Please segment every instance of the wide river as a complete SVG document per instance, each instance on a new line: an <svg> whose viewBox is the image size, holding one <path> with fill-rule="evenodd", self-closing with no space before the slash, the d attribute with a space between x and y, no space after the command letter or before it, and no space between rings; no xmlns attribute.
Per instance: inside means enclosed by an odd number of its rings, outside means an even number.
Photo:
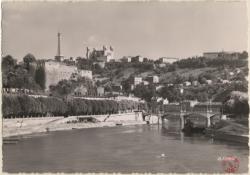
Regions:
<svg viewBox="0 0 250 175"><path fill-rule="evenodd" d="M94 172L105 172L110 173L114 172L129 173L135 172L142 173L224 173L221 158L228 156L232 156L237 157L240 162L239 165L238 173L248 172L248 146L229 142L215 141L202 135L189 136L185 136L175 128L164 127L155 125L138 125L136 126L119 126L111 128L97 128L77 130L52 132L44 136L36 136L24 138L16 144L3 144L3 171L12 173L23 172L59 172L72 173L79 172L83 173Z"/></svg>

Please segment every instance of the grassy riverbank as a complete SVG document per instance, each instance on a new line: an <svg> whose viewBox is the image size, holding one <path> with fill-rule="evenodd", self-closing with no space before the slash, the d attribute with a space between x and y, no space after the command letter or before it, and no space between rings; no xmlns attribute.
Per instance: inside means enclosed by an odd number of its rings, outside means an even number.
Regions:
<svg viewBox="0 0 250 175"><path fill-rule="evenodd" d="M5 119L3 121L3 136L4 138L14 136L24 135L26 134L41 133L51 131L67 130L78 129L88 128L105 127L112 127L118 125L116 124L124 125L128 125L145 124L145 123L140 115L141 114L133 113L125 113L123 114L102 115L82 116L74 116L65 118L63 117L55 117L33 118ZM87 123L71 122L73 121L77 121L77 117L91 117L96 119L96 122L85 122Z"/></svg>

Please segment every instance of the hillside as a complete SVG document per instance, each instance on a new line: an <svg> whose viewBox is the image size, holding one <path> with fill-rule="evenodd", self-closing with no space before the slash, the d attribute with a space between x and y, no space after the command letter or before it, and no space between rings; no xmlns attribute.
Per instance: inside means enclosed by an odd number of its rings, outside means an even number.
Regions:
<svg viewBox="0 0 250 175"><path fill-rule="evenodd" d="M216 80L216 82L219 78L225 80L235 80L239 79L238 74L241 73L241 76L247 76L248 72L247 66L237 68L233 67L224 67L226 68L218 67L213 67L191 68L177 68L173 71L169 71L163 68L159 68L152 63L151 67L146 64L147 68L141 65L129 63L120 63L123 66L109 66L113 64L111 62L107 69L106 67L101 74L95 74L100 82L102 82L101 85L105 85L109 83L116 85L121 84L123 80L127 80L130 77L138 76L144 79L148 76L155 75L159 77L160 83L173 83L177 75L182 77L184 81L190 81L190 76L194 80L198 80L200 75L200 77L206 76L205 77L209 74L210 79Z"/></svg>

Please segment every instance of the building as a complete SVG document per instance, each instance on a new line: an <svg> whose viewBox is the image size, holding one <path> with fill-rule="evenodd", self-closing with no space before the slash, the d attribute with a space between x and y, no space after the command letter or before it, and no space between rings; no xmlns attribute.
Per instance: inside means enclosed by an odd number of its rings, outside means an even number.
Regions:
<svg viewBox="0 0 250 175"><path fill-rule="evenodd" d="M45 90L49 90L49 88L51 85L55 85L60 81L65 79L66 80L73 79L77 79L77 77L87 77L91 79L92 79L92 71L86 70L78 70L76 66L70 66L62 62L57 61L53 60L49 60L47 61L40 61L38 64L38 66L43 66L46 74L45 89Z"/></svg>
<svg viewBox="0 0 250 175"><path fill-rule="evenodd" d="M149 82L147 81L143 81L143 85L146 85L144 86L149 85Z"/></svg>
<svg viewBox="0 0 250 175"><path fill-rule="evenodd" d="M133 84L130 85L130 89L132 92L135 88L135 85Z"/></svg>
<svg viewBox="0 0 250 175"><path fill-rule="evenodd" d="M163 100L163 105L169 104L169 102L167 98Z"/></svg>
<svg viewBox="0 0 250 175"><path fill-rule="evenodd" d="M113 85L111 86L112 90L112 91L117 92L121 92L123 88L122 89L122 85Z"/></svg>
<svg viewBox="0 0 250 175"><path fill-rule="evenodd" d="M103 61L98 61L97 63L97 61L93 63L93 65L97 65L101 68L104 68L105 66L105 62Z"/></svg>
<svg viewBox="0 0 250 175"><path fill-rule="evenodd" d="M171 64L179 60L178 58L170 57L161 57L160 59L159 57L159 62L162 63L167 63Z"/></svg>
<svg viewBox="0 0 250 175"><path fill-rule="evenodd" d="M100 87L102 86L98 87L97 88L97 96L104 96L105 93L104 88L105 87Z"/></svg>
<svg viewBox="0 0 250 175"><path fill-rule="evenodd" d="M130 96L119 96L115 97L116 102L117 101L121 101L126 100L138 102L143 102L143 100L139 99L141 98Z"/></svg>
<svg viewBox="0 0 250 175"><path fill-rule="evenodd" d="M123 62L131 62L131 58L133 57L130 56L125 56L120 59L122 63Z"/></svg>
<svg viewBox="0 0 250 175"><path fill-rule="evenodd" d="M78 87L74 90L74 95L77 96L86 96L88 92L87 88L84 86L82 85Z"/></svg>
<svg viewBox="0 0 250 175"><path fill-rule="evenodd" d="M203 55L203 57L213 59L218 58L220 54L219 52L204 52Z"/></svg>
<svg viewBox="0 0 250 175"><path fill-rule="evenodd" d="M93 79L92 72L91 70L82 70L78 69L77 71L76 69L77 74L81 77L86 77L92 80Z"/></svg>
<svg viewBox="0 0 250 175"><path fill-rule="evenodd" d="M45 71L46 75L45 88L47 90L49 90L49 86L54 85L55 85L60 81L64 79L66 79L66 80L71 78L72 74L76 72L77 70L78 69L74 66L67 66L67 65L57 61L45 61L43 64Z"/></svg>
<svg viewBox="0 0 250 175"><path fill-rule="evenodd" d="M102 50L96 50L94 47L92 52L88 51L90 50L87 46L87 50L86 55L87 59L93 59L98 62L111 62L109 61L114 60L114 50L111 46L108 48L105 46L104 45Z"/></svg>
<svg viewBox="0 0 250 175"><path fill-rule="evenodd" d="M166 67L166 63L162 63L158 64L159 67L162 68Z"/></svg>
<svg viewBox="0 0 250 175"><path fill-rule="evenodd" d="M160 91L164 86L163 85L160 85L156 86L156 91Z"/></svg>
<svg viewBox="0 0 250 175"><path fill-rule="evenodd" d="M213 83L212 80L206 80L206 82L209 86L210 85Z"/></svg>
<svg viewBox="0 0 250 175"><path fill-rule="evenodd" d="M149 83L159 83L159 77L155 75L153 76L148 76L147 79Z"/></svg>
<svg viewBox="0 0 250 175"><path fill-rule="evenodd" d="M184 86L191 86L192 83L189 81L185 81L184 84Z"/></svg>
<svg viewBox="0 0 250 175"><path fill-rule="evenodd" d="M142 77L134 77L134 79L133 83L135 86L141 84L142 82Z"/></svg>
<svg viewBox="0 0 250 175"><path fill-rule="evenodd" d="M192 86L198 86L199 84L200 83L196 80L194 81L192 81Z"/></svg>
<svg viewBox="0 0 250 175"><path fill-rule="evenodd" d="M234 59L239 59L240 55L240 53L238 52L228 52L223 51L219 52L205 52L203 53L203 57L211 59L221 58Z"/></svg>
<svg viewBox="0 0 250 175"><path fill-rule="evenodd" d="M131 62L143 62L144 58L141 56L136 56L131 58Z"/></svg>

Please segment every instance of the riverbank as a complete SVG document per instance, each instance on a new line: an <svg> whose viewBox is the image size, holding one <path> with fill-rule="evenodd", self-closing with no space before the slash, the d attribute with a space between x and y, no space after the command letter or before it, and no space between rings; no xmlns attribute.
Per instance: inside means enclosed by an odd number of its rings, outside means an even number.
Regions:
<svg viewBox="0 0 250 175"><path fill-rule="evenodd" d="M62 117L54 117L34 118L30 118L8 119L3 119L3 138L4 138L29 134L41 133L53 131L69 130L76 129L92 128L107 127L113 127L119 125L131 125L146 124L146 122L142 120L142 116L141 113L137 113L132 112L132 113L115 114L107 115L99 115L77 116L71 116L66 118ZM76 121L80 118L93 118L97 120L94 122L71 122Z"/></svg>
<svg viewBox="0 0 250 175"><path fill-rule="evenodd" d="M207 129L206 130L206 135L215 139L223 140L227 141L231 141L241 143L248 144L249 136L249 131L248 127L241 124L237 123L233 121L221 121L216 125Z"/></svg>

